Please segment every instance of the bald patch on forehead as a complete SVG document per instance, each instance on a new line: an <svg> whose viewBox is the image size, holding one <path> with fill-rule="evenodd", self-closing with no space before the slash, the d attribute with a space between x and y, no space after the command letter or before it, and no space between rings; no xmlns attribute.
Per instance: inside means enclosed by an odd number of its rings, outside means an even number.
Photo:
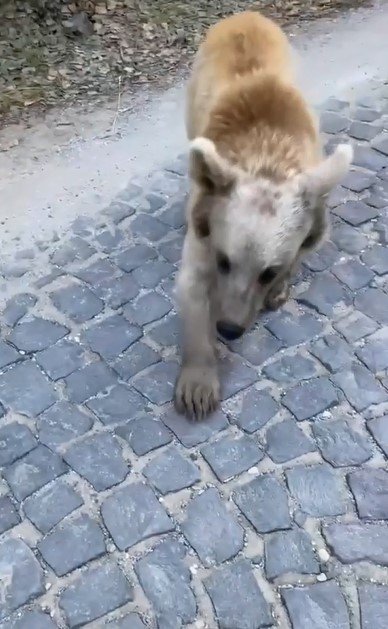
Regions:
<svg viewBox="0 0 388 629"><path fill-rule="evenodd" d="M267 190L263 190L261 196L259 206L259 210L260 214L264 215L268 215L275 216L277 212L276 211L275 198L273 194Z"/></svg>

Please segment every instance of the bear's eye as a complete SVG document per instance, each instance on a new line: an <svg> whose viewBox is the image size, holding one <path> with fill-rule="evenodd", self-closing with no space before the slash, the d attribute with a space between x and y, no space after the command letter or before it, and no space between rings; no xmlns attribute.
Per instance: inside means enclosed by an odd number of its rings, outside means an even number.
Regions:
<svg viewBox="0 0 388 629"><path fill-rule="evenodd" d="M231 264L229 259L226 255L222 253L218 253L217 256L217 265L219 272L223 274L227 274L230 272L231 268Z"/></svg>
<svg viewBox="0 0 388 629"><path fill-rule="evenodd" d="M278 273L278 269L274 267L269 267L263 271L259 276L259 281L261 284L266 285L272 282L276 277Z"/></svg>

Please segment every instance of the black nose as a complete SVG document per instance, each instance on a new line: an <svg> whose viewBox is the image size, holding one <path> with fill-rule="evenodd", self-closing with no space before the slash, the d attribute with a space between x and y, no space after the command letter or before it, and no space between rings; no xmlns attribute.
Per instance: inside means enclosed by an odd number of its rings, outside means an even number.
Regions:
<svg viewBox="0 0 388 629"><path fill-rule="evenodd" d="M232 341L237 339L243 334L244 330L241 326L225 321L218 321L217 324L217 331L224 339Z"/></svg>

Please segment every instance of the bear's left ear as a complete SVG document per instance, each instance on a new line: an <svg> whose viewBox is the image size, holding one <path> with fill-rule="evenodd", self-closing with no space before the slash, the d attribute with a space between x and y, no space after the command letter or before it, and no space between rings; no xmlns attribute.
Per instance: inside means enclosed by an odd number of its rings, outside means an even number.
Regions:
<svg viewBox="0 0 388 629"><path fill-rule="evenodd" d="M219 154L214 143L206 137L197 137L191 142L190 149L190 175L203 190L205 192L210 194L224 192L234 183L236 176L235 168Z"/></svg>
<svg viewBox="0 0 388 629"><path fill-rule="evenodd" d="M309 204L314 205L316 201L328 194L335 186L339 184L343 177L347 174L353 158L353 150L350 145L342 144L337 146L333 154L327 157L315 167L302 174L299 181L300 191Z"/></svg>

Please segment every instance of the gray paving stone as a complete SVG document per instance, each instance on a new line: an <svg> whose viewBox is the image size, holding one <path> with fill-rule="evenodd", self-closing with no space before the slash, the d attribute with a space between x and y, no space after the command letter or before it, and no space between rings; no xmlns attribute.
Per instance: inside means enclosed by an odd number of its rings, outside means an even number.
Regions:
<svg viewBox="0 0 388 629"><path fill-rule="evenodd" d="M388 249L380 245L376 245L371 249L367 250L363 255L362 258L366 265L379 275L384 275L388 273Z"/></svg>
<svg viewBox="0 0 388 629"><path fill-rule="evenodd" d="M374 520L388 520L388 472L382 469L365 468L348 474L348 482L355 499L358 513L361 519Z"/></svg>
<svg viewBox="0 0 388 629"><path fill-rule="evenodd" d="M283 589L282 596L285 602L292 624L295 629L333 629L350 629L350 624L349 617L345 600L340 588L335 581L330 581L325 583L318 583L301 588Z"/></svg>
<svg viewBox="0 0 388 629"><path fill-rule="evenodd" d="M291 528L291 519L289 511L287 492L278 479L273 476L266 475L257 478L245 485L241 486L234 491L233 500L258 533L267 533Z"/></svg>
<svg viewBox="0 0 388 629"><path fill-rule="evenodd" d="M85 363L85 357L83 349L79 344L70 340L64 339L52 346L36 354L35 358L38 364L52 380L56 381L69 375Z"/></svg>
<svg viewBox="0 0 388 629"><path fill-rule="evenodd" d="M156 325L147 333L147 337L151 338L152 341L162 347L178 346L180 343L180 319L177 315L173 314Z"/></svg>
<svg viewBox="0 0 388 629"><path fill-rule="evenodd" d="M366 204L362 201L358 201L350 200L334 209L333 212L338 216L351 225L357 227L377 217L379 214L378 210Z"/></svg>
<svg viewBox="0 0 388 629"><path fill-rule="evenodd" d="M244 532L234 515L228 511L217 490L211 487L198 495L190 501L186 509L186 517L181 526L183 534L194 549L205 566L222 563L232 558L242 549L244 541Z"/></svg>
<svg viewBox="0 0 388 629"><path fill-rule="evenodd" d="M298 297L298 301L312 308L321 314L329 316L333 314L335 307L341 304L350 304L350 297L341 284L332 276L328 272L323 272L315 277L314 277L308 289Z"/></svg>
<svg viewBox="0 0 388 629"><path fill-rule="evenodd" d="M65 517L83 504L83 500L72 487L59 480L43 488L25 500L23 504L23 509L25 514L38 529L44 534L48 532L55 526Z"/></svg>
<svg viewBox="0 0 388 629"><path fill-rule="evenodd" d="M39 369L33 362L27 361L16 365L0 376L0 400L5 407L27 416L34 416L40 413L53 404L56 400L55 390Z"/></svg>
<svg viewBox="0 0 388 629"><path fill-rule="evenodd" d="M371 144L373 148L381 153L386 156L388 156L388 133L386 132L382 132L381 134L376 137L375 138L372 142Z"/></svg>
<svg viewBox="0 0 388 629"><path fill-rule="evenodd" d="M379 192L372 192L369 197L366 197L363 199L365 203L379 210L387 206L387 201L385 197ZM376 227L376 222L374 225L375 229Z"/></svg>
<svg viewBox="0 0 388 629"><path fill-rule="evenodd" d="M198 468L192 461L181 455L179 451L175 446L171 447L158 455L149 462L143 469L143 474L149 481L160 493L164 495L171 492L175 492L191 486L200 480L201 476Z"/></svg>
<svg viewBox="0 0 388 629"><path fill-rule="evenodd" d="M221 393L222 399L225 400L233 396L239 392L247 388L257 380L257 375L256 371L244 363L239 356L235 354L232 354L223 359L220 365Z"/></svg>
<svg viewBox="0 0 388 629"><path fill-rule="evenodd" d="M39 418L37 424L38 432L40 441L51 449L55 449L69 441L86 433L93 426L93 420L89 416L82 412L75 406L63 401L59 401L42 414Z"/></svg>
<svg viewBox="0 0 388 629"><path fill-rule="evenodd" d="M118 249L123 241L123 232L119 229L115 229L112 231L109 229L105 229L95 236L95 240L103 251L108 254L113 253Z"/></svg>
<svg viewBox="0 0 388 629"><path fill-rule="evenodd" d="M388 325L388 295L380 290L372 288L368 288L356 296L354 304L356 308L371 318L376 320L378 323Z"/></svg>
<svg viewBox="0 0 388 629"><path fill-rule="evenodd" d="M321 132L332 134L337 134L347 130L349 127L350 123L349 119L337 113L331 112L325 112L321 114L320 123L320 128Z"/></svg>
<svg viewBox="0 0 388 629"><path fill-rule="evenodd" d="M181 415L177 414L173 408L170 408L161 418L163 422L175 435L185 447L190 448L205 442L211 437L229 426L228 422L224 414L219 410L212 414L203 422L198 422L192 421Z"/></svg>
<svg viewBox="0 0 388 629"><path fill-rule="evenodd" d="M37 442L36 439L29 428L21 423L13 422L0 427L0 466L9 465L26 454L37 446Z"/></svg>
<svg viewBox="0 0 388 629"><path fill-rule="evenodd" d="M254 466L264 458L264 453L255 439L246 435L236 437L228 435L201 448L201 453L217 477L221 482L225 482Z"/></svg>
<svg viewBox="0 0 388 629"><path fill-rule="evenodd" d="M330 111L337 112L341 111L349 106L349 102L341 100L331 97L325 101L322 106L322 110L325 111Z"/></svg>
<svg viewBox="0 0 388 629"><path fill-rule="evenodd" d="M2 318L5 324L11 327L17 324L37 302L37 298L35 295L27 293L22 293L16 295L8 300L5 308L2 313Z"/></svg>
<svg viewBox="0 0 388 629"><path fill-rule="evenodd" d="M299 529L277 532L273 534L265 539L265 570L268 579L273 580L280 576L290 574L318 574L320 571L319 564L314 554L311 538L306 532Z"/></svg>
<svg viewBox="0 0 388 629"><path fill-rule="evenodd" d="M135 213L135 205L129 204L126 201L125 203L119 199L112 202L109 206L103 213L109 216L112 220L115 225L121 223L122 221Z"/></svg>
<svg viewBox="0 0 388 629"><path fill-rule="evenodd" d="M90 410L92 410L101 422L106 425L128 421L140 412L144 411L146 404L146 400L135 390L120 384L114 387L108 392L101 394L97 397L90 399L86 404Z"/></svg>
<svg viewBox="0 0 388 629"><path fill-rule="evenodd" d="M219 629L258 629L271 626L273 622L269 606L263 596L248 562L244 560L239 561L216 570L204 580L205 587L212 601L218 623ZM229 595L233 591L233 596Z"/></svg>
<svg viewBox="0 0 388 629"><path fill-rule="evenodd" d="M290 356L284 356L275 362L263 368L263 373L270 379L282 383L288 383L295 381L307 380L317 375L318 368L314 361L299 354L297 354Z"/></svg>
<svg viewBox="0 0 388 629"><path fill-rule="evenodd" d="M4 471L4 476L17 500L21 501L48 483L67 471L67 467L60 456L52 452L43 445L39 446L11 465Z"/></svg>
<svg viewBox="0 0 388 629"><path fill-rule="evenodd" d="M22 359L22 356L11 346L1 339L0 340L0 370L7 366L12 364Z"/></svg>
<svg viewBox="0 0 388 629"><path fill-rule="evenodd" d="M103 362L95 362L75 371L65 379L67 394L70 400L76 403L81 403L105 390L116 383L117 379L113 371L107 367Z"/></svg>
<svg viewBox="0 0 388 629"><path fill-rule="evenodd" d="M145 414L128 422L121 426L117 427L116 434L126 441L137 456L142 456L147 453L171 442L173 436L160 420L150 415Z"/></svg>
<svg viewBox="0 0 388 629"><path fill-rule="evenodd" d="M98 285L94 285L93 289L98 296L109 306L113 309L117 309L121 306L133 300L139 293L139 288L130 274L125 274L112 280L112 279L102 281Z"/></svg>
<svg viewBox="0 0 388 629"><path fill-rule="evenodd" d="M54 267L50 273L43 276L38 279L34 284L35 287L39 290L48 285L60 277L64 275L63 271Z"/></svg>
<svg viewBox="0 0 388 629"><path fill-rule="evenodd" d="M355 260L350 260L334 266L332 270L333 274L344 284L353 291L355 291L368 285L374 278L373 272L366 266Z"/></svg>
<svg viewBox="0 0 388 629"><path fill-rule="evenodd" d="M115 276L118 272L117 267L112 264L108 259L99 259L87 267L73 272L73 273L77 278L82 280L92 286L100 284L101 282L108 281L115 282Z"/></svg>
<svg viewBox="0 0 388 629"><path fill-rule="evenodd" d="M299 466L286 472L287 482L291 493L301 508L305 513L314 517L324 517L340 515L346 512L349 504L349 498L343 480L336 471L326 464L309 467Z"/></svg>
<svg viewBox="0 0 388 629"><path fill-rule="evenodd" d="M262 428L278 412L280 408L279 404L275 401L269 393L265 391L260 391L252 387L245 392L244 391L241 410L235 419L235 423L242 429L250 434Z"/></svg>
<svg viewBox="0 0 388 629"><path fill-rule="evenodd" d="M134 595L132 586L128 581L119 567L114 562L105 562L98 566L89 567L69 586L61 593L59 603L60 607L64 612L70 629L74 629L99 618L133 600Z"/></svg>
<svg viewBox="0 0 388 629"><path fill-rule="evenodd" d="M338 248L340 250L350 254L358 254L368 246L368 238L359 230L349 225L344 224L340 224L333 227L331 236L332 240Z"/></svg>
<svg viewBox="0 0 388 629"><path fill-rule="evenodd" d="M266 323L266 327L280 340L287 346L297 345L311 339L320 333L322 329L322 323L315 317L308 313L303 313L297 316L285 311L281 311L271 316L270 322Z"/></svg>
<svg viewBox="0 0 388 629"><path fill-rule="evenodd" d="M323 246L317 251L311 252L308 256L304 261L305 266L312 271L323 271L331 267L340 257L340 253L336 246L332 242L328 241L323 244Z"/></svg>
<svg viewBox="0 0 388 629"><path fill-rule="evenodd" d="M381 131L381 127L376 126L372 125L367 122L356 121L352 123L348 132L349 136L354 138L358 140L362 140L369 141L376 137L377 134Z"/></svg>
<svg viewBox="0 0 388 629"><path fill-rule="evenodd" d="M123 380L128 380L148 367L155 364L161 360L161 356L155 351L140 341L130 346L112 365L115 370Z"/></svg>
<svg viewBox="0 0 388 629"><path fill-rule="evenodd" d="M94 351L101 355L104 359L109 360L116 358L131 345L139 339L142 335L142 330L137 326L128 323L125 318L120 315L114 315L88 329L83 333L83 338L90 347Z"/></svg>
<svg viewBox="0 0 388 629"><path fill-rule="evenodd" d="M375 440L386 456L388 456L388 416L384 416L382 417L374 418L370 420L367 424L369 430L372 434Z"/></svg>
<svg viewBox="0 0 388 629"><path fill-rule="evenodd" d="M376 523L366 524L358 523L342 524L336 523L323 528L323 534L329 546L341 562L345 564L349 564L362 561L367 561L378 564L382 566L388 566L388 528L386 523Z"/></svg>
<svg viewBox="0 0 388 629"><path fill-rule="evenodd" d="M27 610L21 614L17 613L15 618L10 619L3 624L0 625L0 629L58 629L58 625L52 620L48 614L37 610Z"/></svg>
<svg viewBox="0 0 388 629"><path fill-rule="evenodd" d="M148 554L138 561L135 567L140 583L147 597L151 602L158 616L162 615L172 621L178 621L177 627L181 627L183 624L194 622L197 616L196 601L190 586L191 581L190 572L184 562L185 554L185 547L178 541L167 539Z"/></svg>
<svg viewBox="0 0 388 629"><path fill-rule="evenodd" d="M260 365L275 354L282 347L282 343L263 327L259 326L246 334L240 340L233 344L233 349L247 360L254 365Z"/></svg>
<svg viewBox="0 0 388 629"><path fill-rule="evenodd" d="M138 391L154 404L161 405L172 400L175 382L178 372L178 363L171 361L164 361L156 364L146 371L134 378L133 385Z"/></svg>
<svg viewBox="0 0 388 629"><path fill-rule="evenodd" d="M83 514L77 518L71 521L66 521L60 524L47 535L38 542L37 546L43 558L50 566L54 571L57 576L62 576L87 563L87 562L102 556L106 551L104 537L101 529L96 522L87 515Z"/></svg>
<svg viewBox="0 0 388 629"><path fill-rule="evenodd" d="M101 312L103 308L103 302L86 286L74 283L64 288L59 289L51 293L50 297L55 307L61 312L68 316L77 323L84 323Z"/></svg>
<svg viewBox="0 0 388 629"><path fill-rule="evenodd" d="M174 524L149 487L138 483L121 488L107 498L102 503L101 512L104 523L118 548L123 551L148 538L175 530Z"/></svg>
<svg viewBox="0 0 388 629"><path fill-rule="evenodd" d="M139 615L135 613L130 613L124 617L119 620L115 620L110 622L108 622L104 625L105 629L146 629L146 627L142 621Z"/></svg>
<svg viewBox="0 0 388 629"><path fill-rule="evenodd" d="M55 322L39 318L34 318L29 321L17 324L16 326L8 337L8 340L20 350L27 352L31 352L43 350L55 343L69 332L67 328Z"/></svg>
<svg viewBox="0 0 388 629"><path fill-rule="evenodd" d="M8 496L2 496L0 499L0 535L18 524L21 520L19 515L16 509Z"/></svg>
<svg viewBox="0 0 388 629"><path fill-rule="evenodd" d="M356 350L356 354L359 359L374 373L382 371L388 368L388 327L384 327L368 337L364 346Z"/></svg>
<svg viewBox="0 0 388 629"><path fill-rule="evenodd" d="M316 422L312 427L315 439L324 459L332 465L336 467L359 465L371 458L373 451L370 443L365 434L358 432L351 427L347 421L340 419L332 422Z"/></svg>
<svg viewBox="0 0 388 629"><path fill-rule="evenodd" d="M133 277L141 288L150 289L155 288L161 281L163 279L172 274L175 268L171 263L162 261L150 261L137 268L133 272Z"/></svg>
<svg viewBox="0 0 388 629"><path fill-rule="evenodd" d="M140 297L135 304L128 304L124 309L124 316L131 322L142 326L157 320L170 312L172 308L171 302L165 297L155 291L153 291Z"/></svg>
<svg viewBox="0 0 388 629"><path fill-rule="evenodd" d="M157 252L151 247L141 244L132 246L118 254L114 259L117 266L126 272L130 272L139 267L145 263L154 259L157 257Z"/></svg>
<svg viewBox="0 0 388 629"><path fill-rule="evenodd" d="M146 199L149 204L151 214L162 208L166 203L166 199L162 196L159 194L151 193L146 195Z"/></svg>
<svg viewBox="0 0 388 629"><path fill-rule="evenodd" d="M4 619L8 615L18 608L39 596L45 592L43 570L34 555L30 549L22 540L9 538L3 541L0 545L0 566L2 566L2 596L0 610L0 620Z"/></svg>
<svg viewBox="0 0 388 629"><path fill-rule="evenodd" d="M128 466L123 457L121 448L116 438L108 433L100 433L86 438L81 442L76 443L68 448L65 453L64 457L69 466L88 481L97 491L103 491L123 481L129 472Z"/></svg>
<svg viewBox="0 0 388 629"><path fill-rule="evenodd" d="M361 623L362 629L385 629L386 624L386 620L388 617L388 587L385 585L372 584L368 583L363 584L361 583L358 587L358 591L361 616Z"/></svg>
<svg viewBox="0 0 388 629"><path fill-rule="evenodd" d="M358 193L362 192L368 188L373 184L375 180L375 176L373 175L366 174L361 171L350 171L345 177L341 183L342 186L354 192ZM355 212L359 208L362 213L365 209L362 202L356 201L351 201L347 202L354 206ZM371 125L364 125L369 129ZM357 123L355 124L359 125L362 123Z"/></svg>
<svg viewBox="0 0 388 629"><path fill-rule="evenodd" d="M374 224L374 228L377 233L379 243L384 245L388 244L388 217L381 217L380 219L376 220ZM384 200L383 210L387 204L387 200Z"/></svg>
<svg viewBox="0 0 388 629"><path fill-rule="evenodd" d="M305 434L296 423L293 419L287 419L269 428L266 433L266 439L267 443L266 452L275 463L283 463L291 460L308 453L315 451L316 448L314 444Z"/></svg>
<svg viewBox="0 0 388 629"><path fill-rule="evenodd" d="M371 334L377 330L378 324L371 318L358 311L354 311L345 317L337 322L333 322L333 326L349 343L353 343Z"/></svg>
<svg viewBox="0 0 388 629"><path fill-rule="evenodd" d="M333 376L333 380L337 386L341 388L350 404L354 407L356 411L360 412L372 405L379 404L388 400L388 393L375 378L367 368L354 362L350 369L338 373Z"/></svg>
<svg viewBox="0 0 388 629"><path fill-rule="evenodd" d="M381 117L381 112L374 109L361 107L356 109L352 116L354 120L365 122L372 122L376 120Z"/></svg>
<svg viewBox="0 0 388 629"><path fill-rule="evenodd" d="M159 247L160 254L168 261L173 264L175 264L181 259L183 242L182 236L179 233L169 240L162 243Z"/></svg>
<svg viewBox="0 0 388 629"><path fill-rule="evenodd" d="M372 149L367 146L355 144L354 149L353 165L357 166L376 172L378 171L386 165L386 157L377 151Z"/></svg>
<svg viewBox="0 0 388 629"><path fill-rule="evenodd" d="M312 418L326 410L331 408L338 404L338 394L330 381L325 377L320 377L303 382L287 392L282 399L283 405L295 416L298 421L301 421Z"/></svg>
<svg viewBox="0 0 388 629"><path fill-rule="evenodd" d="M311 344L308 350L332 373L334 373L349 365L352 361L353 357L349 345L345 341L335 334L331 334L326 336Z"/></svg>
<svg viewBox="0 0 388 629"><path fill-rule="evenodd" d="M165 210L159 215L159 219L169 227L174 229L178 229L182 227L185 223L185 205L184 200L180 200L173 203Z"/></svg>
<svg viewBox="0 0 388 629"><path fill-rule="evenodd" d="M74 262L87 260L89 258L97 251L85 239L78 237L72 237L69 241L57 247L52 256L51 259L52 264L59 266L65 266Z"/></svg>
<svg viewBox="0 0 388 629"><path fill-rule="evenodd" d="M146 239L151 242L156 242L163 238L169 232L169 227L152 215L144 213L138 213L132 222L130 228L132 233L135 237L139 236Z"/></svg>

